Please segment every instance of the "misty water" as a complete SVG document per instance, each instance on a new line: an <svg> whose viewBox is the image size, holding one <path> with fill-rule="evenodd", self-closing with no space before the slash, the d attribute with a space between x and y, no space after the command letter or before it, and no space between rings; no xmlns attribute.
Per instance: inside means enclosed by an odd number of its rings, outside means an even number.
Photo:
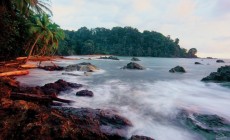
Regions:
<svg viewBox="0 0 230 140"><path fill-rule="evenodd" d="M31 86L42 85L50 82L54 82L59 79L63 79L69 82L80 83L86 85L81 89L68 91L60 95L61 98L69 99L77 101L69 106L75 107L85 107L105 109L111 109L117 112L122 116L126 117L134 124L129 130L129 136L134 135L143 135L152 137L158 140L181 140L206 139L199 134L189 129L177 122L179 113L183 110L204 114L215 114L230 121L230 113L229 109L230 105L230 87L215 83L209 83L201 82L200 80L211 73L216 71L218 67L225 65L230 65L230 60L226 60L225 64L216 63L216 59L193 59L171 58L164 58L138 57L142 60L137 62L147 69L142 71L136 70L125 70L119 69L130 62L131 57L119 57L120 61L108 60L59 60L54 62L61 66L65 66L82 62L89 62L101 69L90 76L77 76L62 75L61 72L51 72L37 69L31 70L29 75L17 78L22 84ZM90 98L86 97L78 97L75 95L77 90L87 89L94 92L94 97ZM183 66L187 72L183 74L179 73L169 73L168 70L178 65ZM83 75L83 72L74 71L73 73ZM195 65L194 62L200 62L204 65Z"/></svg>

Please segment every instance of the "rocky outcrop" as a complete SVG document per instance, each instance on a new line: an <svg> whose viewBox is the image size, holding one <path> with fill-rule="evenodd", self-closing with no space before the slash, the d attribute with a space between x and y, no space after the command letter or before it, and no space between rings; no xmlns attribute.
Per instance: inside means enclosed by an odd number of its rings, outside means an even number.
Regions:
<svg viewBox="0 0 230 140"><path fill-rule="evenodd" d="M224 60L216 60L217 63L225 63Z"/></svg>
<svg viewBox="0 0 230 140"><path fill-rule="evenodd" d="M94 65L93 65L90 63L83 62L83 63L76 64L74 65L70 65L65 68L65 71L69 71L67 72L72 71L81 71L90 72L94 72L98 70L98 68Z"/></svg>
<svg viewBox="0 0 230 140"><path fill-rule="evenodd" d="M84 96L93 97L94 95L92 91L86 90L80 90L82 91L78 91L76 94L76 96Z"/></svg>
<svg viewBox="0 0 230 140"><path fill-rule="evenodd" d="M104 56L106 57L101 57L98 59L106 59L115 60L119 60L117 57L113 56L107 56L109 57Z"/></svg>
<svg viewBox="0 0 230 140"><path fill-rule="evenodd" d="M173 73L177 72L184 73L186 72L184 68L180 66L177 66L169 70L169 72Z"/></svg>
<svg viewBox="0 0 230 140"><path fill-rule="evenodd" d="M64 91L68 90L72 88L79 88L83 86L80 84L67 82L61 79L59 79L59 80L53 83L49 83L44 85L44 86L41 87L42 91L47 94L58 94L62 91Z"/></svg>
<svg viewBox="0 0 230 140"><path fill-rule="evenodd" d="M120 116L114 112L109 110L94 109L88 108L63 108L57 107L57 109L63 112L64 112L67 117L72 116L72 115L77 117L80 120L84 120L88 121L86 127L93 129L91 130L96 130L100 132L104 135L109 139L126 139L127 132L128 128L132 126L132 123L128 120L125 118Z"/></svg>
<svg viewBox="0 0 230 140"><path fill-rule="evenodd" d="M130 60L133 61L139 61L141 60L135 57L134 57Z"/></svg>
<svg viewBox="0 0 230 140"><path fill-rule="evenodd" d="M178 115L178 119L180 120L181 124L190 129L202 135L207 139L230 139L230 122L225 119L217 115L203 114L194 113L183 111Z"/></svg>
<svg viewBox="0 0 230 140"><path fill-rule="evenodd" d="M129 63L121 69L127 69L140 70L144 70L145 68L139 64L134 62L131 62Z"/></svg>
<svg viewBox="0 0 230 140"><path fill-rule="evenodd" d="M207 81L222 82L229 82L230 80L230 66L223 66L219 68L218 67L217 72L213 72L208 76L202 79L202 81Z"/></svg>
<svg viewBox="0 0 230 140"><path fill-rule="evenodd" d="M13 93L21 91L19 95L23 95L27 98L28 97L40 97L44 100L43 96L50 97L45 95L48 88L55 90L59 93L60 91L67 90L70 88L80 88L79 84L70 83L62 80L59 80L54 83L47 84L41 87L20 87L18 82L17 82L12 79L5 78L0 78L0 88L7 90L1 91L0 89L0 139L14 140L17 139L35 139L33 140L42 139L61 139L82 140L80 139L89 140L95 139L102 140L127 140L128 130L133 124L127 119L119 115L115 112L111 110L107 110L84 108L70 108L58 106L60 107L53 107L38 103L36 101L28 100L24 98L19 99L11 98ZM146 138L142 136L141 137L133 136L133 138ZM3 91L7 91L7 95L6 93Z"/></svg>

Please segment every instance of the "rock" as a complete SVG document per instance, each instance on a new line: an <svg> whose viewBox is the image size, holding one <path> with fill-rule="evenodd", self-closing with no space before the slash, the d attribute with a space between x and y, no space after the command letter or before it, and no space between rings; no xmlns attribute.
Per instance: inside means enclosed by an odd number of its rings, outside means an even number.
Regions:
<svg viewBox="0 0 230 140"><path fill-rule="evenodd" d="M45 85L41 87L41 89L44 93L49 95L49 94L53 95L51 94L58 94L62 91L68 90L72 88L79 88L83 86L80 84L73 83L67 82L63 80L60 79L54 83L50 83L46 84Z"/></svg>
<svg viewBox="0 0 230 140"><path fill-rule="evenodd" d="M222 60L216 60L217 63L226 63Z"/></svg>
<svg viewBox="0 0 230 140"><path fill-rule="evenodd" d="M130 60L133 61L140 61L138 58L134 57Z"/></svg>
<svg viewBox="0 0 230 140"><path fill-rule="evenodd" d="M134 62L131 62L126 65L128 66L124 66L123 69L130 69L141 70L146 69L140 65L139 64Z"/></svg>
<svg viewBox="0 0 230 140"><path fill-rule="evenodd" d="M56 66L46 66L42 67L38 67L38 68L48 71L60 71L64 70L64 67Z"/></svg>
<svg viewBox="0 0 230 140"><path fill-rule="evenodd" d="M186 72L184 68L180 66L177 66L175 67L170 70L168 71L172 73L178 72L185 73Z"/></svg>
<svg viewBox="0 0 230 140"><path fill-rule="evenodd" d="M192 130L202 135L207 139L230 139L230 122L225 119L217 115L203 114L194 113L190 112L182 111L178 116L179 121L180 119L181 124L186 126L187 128Z"/></svg>
<svg viewBox="0 0 230 140"><path fill-rule="evenodd" d="M99 120L93 120L94 117L89 114L87 118L82 117L80 118L74 115L67 115L62 111L40 105L30 102L19 100L14 101L9 99L1 98L0 101L0 139L7 139L11 140L24 139L30 140L28 139L45 139L43 140L52 139L66 139L77 140L81 139L88 140L96 139L101 140L107 140L113 137L106 134L100 130ZM82 110L83 115L85 110Z"/></svg>
<svg viewBox="0 0 230 140"><path fill-rule="evenodd" d="M94 72L98 70L98 68L94 65L93 65L90 63L83 62L83 63L76 64L74 65L70 65L65 68L65 71L77 71L75 70L79 71L92 72Z"/></svg>
<svg viewBox="0 0 230 140"><path fill-rule="evenodd" d="M80 90L82 91L78 91L76 94L76 96L84 96L93 97L93 95L94 95L92 91L86 90Z"/></svg>
<svg viewBox="0 0 230 140"><path fill-rule="evenodd" d="M62 73L62 75L63 75L76 76L80 76L82 75L71 73Z"/></svg>
<svg viewBox="0 0 230 140"><path fill-rule="evenodd" d="M143 136L134 135L128 140L154 140L154 139L149 137Z"/></svg>
<svg viewBox="0 0 230 140"><path fill-rule="evenodd" d="M196 62L193 64L200 65L202 64L200 62Z"/></svg>
<svg viewBox="0 0 230 140"><path fill-rule="evenodd" d="M93 109L89 108L75 108L61 107L63 108L58 107L57 109L63 112L68 116L72 116L71 115L75 116L80 120L84 120L88 121L86 127L88 127L94 130L95 127L93 123L91 125L91 121L98 124L99 126L99 130L110 139L126 139L127 132L128 128L132 126L132 123L128 120L125 118L118 115L114 112L110 110Z"/></svg>
<svg viewBox="0 0 230 140"><path fill-rule="evenodd" d="M115 60L119 60L117 57L113 56L106 57L105 55L105 57L101 57L98 59L108 59Z"/></svg>
<svg viewBox="0 0 230 140"><path fill-rule="evenodd" d="M230 66L223 66L219 68L218 67L217 72L213 72L208 76L202 79L202 81L209 81L224 82L229 82L230 80Z"/></svg>

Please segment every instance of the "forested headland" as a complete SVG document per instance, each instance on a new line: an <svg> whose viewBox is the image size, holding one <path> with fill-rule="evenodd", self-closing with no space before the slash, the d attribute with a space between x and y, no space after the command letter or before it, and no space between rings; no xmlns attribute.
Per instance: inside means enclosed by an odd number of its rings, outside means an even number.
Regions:
<svg viewBox="0 0 230 140"><path fill-rule="evenodd" d="M99 28L90 29L83 27L76 31L65 30L65 39L62 41L60 41L58 52L59 55L79 55L98 54L102 54L124 56L140 56L163 57L181 57L185 58L187 57L192 58L196 57L197 49L193 48L188 51L185 49L180 47L178 37L174 40L169 37L171 36L165 36L159 32L151 31L146 31L140 32L138 29L130 27L115 27L111 29Z"/></svg>

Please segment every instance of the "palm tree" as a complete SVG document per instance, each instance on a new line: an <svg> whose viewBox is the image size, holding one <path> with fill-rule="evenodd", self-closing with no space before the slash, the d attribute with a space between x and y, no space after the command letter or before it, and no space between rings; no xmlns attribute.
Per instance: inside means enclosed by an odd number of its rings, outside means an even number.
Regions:
<svg viewBox="0 0 230 140"><path fill-rule="evenodd" d="M55 23L51 23L49 19L49 16L45 14L41 15L35 15L33 18L32 22L29 24L30 28L30 33L35 36L35 40L30 50L27 58L26 61L27 62L31 55L34 49L34 48L38 41L41 41L44 45L45 43L45 47L51 47L48 49L54 49L58 47L58 42L60 39L64 39L64 34L60 27L56 24Z"/></svg>
<svg viewBox="0 0 230 140"><path fill-rule="evenodd" d="M25 15L28 16L32 13L41 14L47 13L52 15L52 11L49 9L50 5L50 1L48 0L13 0L14 3L16 7L20 12L20 13Z"/></svg>

